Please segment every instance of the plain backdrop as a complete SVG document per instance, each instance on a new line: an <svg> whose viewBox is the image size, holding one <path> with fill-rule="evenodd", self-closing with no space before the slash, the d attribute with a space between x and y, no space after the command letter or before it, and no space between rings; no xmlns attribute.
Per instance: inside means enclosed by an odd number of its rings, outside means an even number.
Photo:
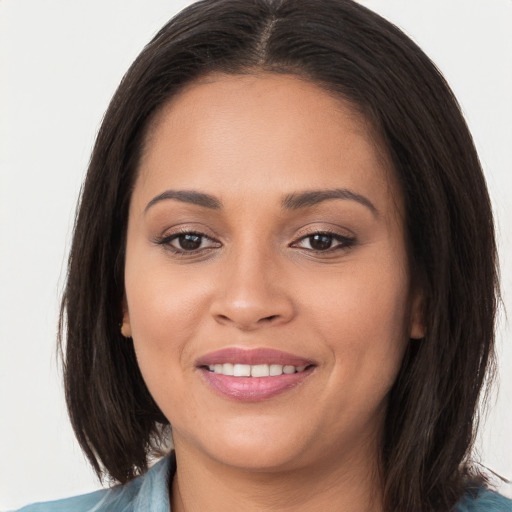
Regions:
<svg viewBox="0 0 512 512"><path fill-rule="evenodd" d="M145 44L170 17L190 2L173 0L0 0L0 510L4 510L37 500L46 500L87 492L100 487L74 439L65 410L55 346L55 339L59 297L64 283L65 265L76 201L95 135L109 100L127 68ZM472 131L485 170L497 220L504 304L512 309L512 0L368 0L364 3L401 27L433 58L454 89ZM500 360L500 384L478 444L478 460L502 475L512 478L512 367L511 326L502 313L498 335L498 349Z"/></svg>

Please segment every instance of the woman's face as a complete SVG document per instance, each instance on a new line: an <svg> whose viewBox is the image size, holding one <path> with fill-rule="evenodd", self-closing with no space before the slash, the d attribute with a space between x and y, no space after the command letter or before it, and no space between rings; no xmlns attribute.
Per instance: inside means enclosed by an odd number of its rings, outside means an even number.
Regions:
<svg viewBox="0 0 512 512"><path fill-rule="evenodd" d="M310 83L292 76L268 74L235 76L218 74L189 86L161 110L149 132L130 206L125 272L126 292L123 334L132 336L140 368L151 394L172 425L176 450L198 458L205 457L234 467L261 470L287 469L375 457L386 408L387 396L397 374L408 339L421 336L420 299L411 286L400 194L384 153L380 152L365 120L347 105Z"/></svg>

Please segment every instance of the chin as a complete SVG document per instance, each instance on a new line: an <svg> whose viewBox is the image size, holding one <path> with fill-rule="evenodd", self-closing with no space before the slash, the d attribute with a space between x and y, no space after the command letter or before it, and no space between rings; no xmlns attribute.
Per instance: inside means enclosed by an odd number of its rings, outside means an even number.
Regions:
<svg viewBox="0 0 512 512"><path fill-rule="evenodd" d="M209 435L204 437L204 431L200 438L195 440L187 439L187 444L193 443L195 448L217 462L241 470L260 472L271 472L292 469L300 466L300 462L307 447L311 442L304 442L304 433L294 432L289 428L279 428L275 420L270 421L270 417L266 422L260 416L252 425L245 421L236 421L229 427L224 423L220 425L211 425ZM175 445L178 451L180 447L180 438L176 436Z"/></svg>

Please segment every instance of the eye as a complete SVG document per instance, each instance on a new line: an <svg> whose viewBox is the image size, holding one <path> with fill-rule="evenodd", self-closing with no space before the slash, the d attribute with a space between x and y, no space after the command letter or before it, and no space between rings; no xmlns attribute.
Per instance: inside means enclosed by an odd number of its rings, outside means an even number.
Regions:
<svg viewBox="0 0 512 512"><path fill-rule="evenodd" d="M214 240L203 233L195 232L181 232L169 235L157 240L157 244L165 246L174 252L181 254L198 252L207 249L220 247L220 243Z"/></svg>
<svg viewBox="0 0 512 512"><path fill-rule="evenodd" d="M326 252L331 250L346 249L354 245L356 239L337 234L325 232L318 232L303 237L293 244L292 246L301 248L312 251L321 252Z"/></svg>

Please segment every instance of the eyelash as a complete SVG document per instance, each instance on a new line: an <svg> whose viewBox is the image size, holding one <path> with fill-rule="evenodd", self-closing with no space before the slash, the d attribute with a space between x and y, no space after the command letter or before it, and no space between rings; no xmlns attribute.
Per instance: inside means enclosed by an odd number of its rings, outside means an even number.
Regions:
<svg viewBox="0 0 512 512"><path fill-rule="evenodd" d="M221 246L220 242L217 241L203 233L197 231L184 229L184 230L172 233L172 234L158 238L155 243L162 246L167 250L178 256L196 255L210 249L217 248ZM181 237L185 237L186 236L196 237L200 238L200 243L202 246L203 241L208 240L214 243L212 246L190 250L186 250L182 248L174 247L172 244L173 241L177 240Z"/></svg>
<svg viewBox="0 0 512 512"><path fill-rule="evenodd" d="M326 249L322 250L311 248L303 248L303 249L319 254L323 254L330 253L341 250L347 250L356 244L356 238L352 236L341 235L337 232L326 230L320 230L322 231L317 231L303 235L296 241L291 244L291 247L296 247L301 242L309 239L311 244L311 239L314 237L326 237L331 239L331 243L339 242L337 244Z"/></svg>
<svg viewBox="0 0 512 512"><path fill-rule="evenodd" d="M157 239L156 238L155 243L162 246L167 250L178 256L190 256L199 254L209 250L221 247L221 243L205 234L198 231L188 230L185 229ZM355 237L341 235L338 233L327 230L323 230L313 232L303 235L295 241L290 244L290 247L298 247L298 244L309 239L311 244L312 237L325 237L331 239L331 244L338 242L336 245L329 247L324 250L301 247L306 251L318 254L326 254L341 250L346 250L355 245L356 241ZM173 246L172 242L186 236L196 237L200 239L200 244L207 240L213 243L211 246L188 250Z"/></svg>

